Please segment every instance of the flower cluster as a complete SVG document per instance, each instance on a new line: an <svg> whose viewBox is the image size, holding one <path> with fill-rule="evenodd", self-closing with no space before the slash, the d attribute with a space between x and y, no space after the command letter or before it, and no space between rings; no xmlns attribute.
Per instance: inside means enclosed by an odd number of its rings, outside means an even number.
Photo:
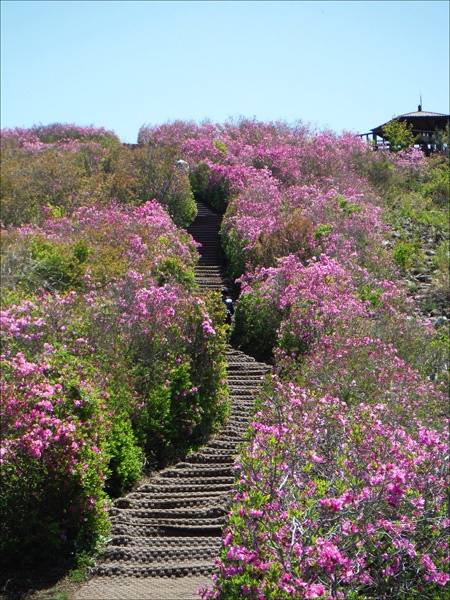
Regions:
<svg viewBox="0 0 450 600"><path fill-rule="evenodd" d="M224 386L224 327L211 315L206 301L196 295L193 272L197 248L190 235L178 229L160 203L148 202L138 207L95 204L76 208L70 217L50 218L37 225L3 229L4 308L1 313L2 357L3 373L1 427L2 441L0 503L2 510L2 538L5 554L11 561L22 555L32 560L44 552L63 552L90 547L106 530L105 499L124 492L140 475L144 462L154 467L195 446L227 415L227 392Z"/></svg>
<svg viewBox="0 0 450 600"><path fill-rule="evenodd" d="M251 441L243 450L236 466L238 477L234 507L224 537L224 550L218 563L219 571L216 590L204 593L204 598L238 598L246 595L253 598L345 598L354 593L358 597L406 597L419 591L423 598L437 597L438 589L449 581L447 533L450 523L445 508L448 485L445 463L449 447L445 434L420 424L412 427L404 411L409 407L374 402L351 405L332 395L316 396L303 387L281 382L275 377L272 383L272 391L261 399L261 408L254 416Z"/></svg>

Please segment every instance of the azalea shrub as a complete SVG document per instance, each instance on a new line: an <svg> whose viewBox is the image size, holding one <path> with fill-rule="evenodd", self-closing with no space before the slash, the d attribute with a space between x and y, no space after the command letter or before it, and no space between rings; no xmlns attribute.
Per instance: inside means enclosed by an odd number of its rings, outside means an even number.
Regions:
<svg viewBox="0 0 450 600"><path fill-rule="evenodd" d="M54 124L47 126L38 126L31 129L4 129L1 133L1 153L2 169L1 198L2 220L5 225L44 221L49 215L70 217L73 210L81 206L100 202L107 203L112 201L139 205L154 199L166 207L176 224L185 226L191 223L197 212L188 174L177 168L178 150L168 144L147 143L145 147L133 149L121 143L115 134L100 128L84 128L73 125Z"/></svg>
<svg viewBox="0 0 450 600"><path fill-rule="evenodd" d="M224 535L215 586L203 591L203 598L274 598L409 598L417 594L428 599L446 598L449 579L448 510L449 409L446 379L432 382L429 376L448 371L448 354L439 343L440 334L433 327L418 320L403 290L387 280L380 288L371 288L369 274L360 271L355 278L338 260L323 255L304 266L293 255L279 262L278 268L262 269L243 287L243 306L246 319L258 314L258 303L271 309L278 319L277 333L265 336L273 343L274 373L260 399L246 441L236 464L236 496ZM259 349L264 329L262 320L255 332L254 346Z"/></svg>
<svg viewBox="0 0 450 600"><path fill-rule="evenodd" d="M448 441L444 427L439 431L411 418L411 410L407 400L350 404L331 394L317 395L312 391L274 378L270 391L263 396L251 427L251 438L245 446L235 467L237 474L235 502L223 539L224 546L218 564L219 573L215 590L204 593L204 598L362 598L411 598L418 594L423 598L445 598L448 579L448 516L446 504L448 496ZM425 395L417 403L428 400Z"/></svg>
<svg viewBox="0 0 450 600"><path fill-rule="evenodd" d="M111 420L103 414L109 402L105 375L101 375L89 365L85 367L77 362L75 355L45 343L44 352L32 362L21 352L7 351L2 360L3 373L1 419L2 432L0 505L2 512L1 550L4 567L37 561L44 555L54 557L61 553L67 556L69 552L80 551L93 547L107 533L106 498L103 488L108 468L108 449L104 442L106 436L110 434Z"/></svg>
<svg viewBox="0 0 450 600"><path fill-rule="evenodd" d="M107 206L100 204L75 209L70 217L47 219L40 227L34 226L2 229L2 255L3 293L10 291L32 293L39 289L63 291L73 289L87 290L93 284L102 286L116 279L128 270L134 269L138 272L148 272L161 283L176 280L188 287L193 285L194 277L193 271L196 260L196 246L186 232L178 230L158 203L148 202L138 207L123 206L113 202Z"/></svg>
<svg viewBox="0 0 450 600"><path fill-rule="evenodd" d="M178 229L164 208L154 201L138 207L96 204L75 209L70 217L50 218L38 225L6 228L2 231L4 280L2 322L2 367L5 374L2 391L2 442L0 500L2 511L2 552L11 565L42 557L91 549L107 532L107 500L128 490L146 468L161 467L202 443L226 417L228 410L225 365L225 328L218 313L219 298L199 298L194 282L193 270L196 260L196 245L187 233Z"/></svg>
<svg viewBox="0 0 450 600"><path fill-rule="evenodd" d="M196 206L188 174L184 169L177 168L176 164L179 158L177 149L167 144L160 144L148 141L144 146L140 146L133 151L130 157L134 170L134 180L131 186L138 201L143 202L150 200L155 200L166 207L174 222L180 226L187 226L192 222L196 214Z"/></svg>
<svg viewBox="0 0 450 600"><path fill-rule="evenodd" d="M108 196L103 179L104 165L111 153L121 147L120 141L114 133L100 128L83 128L72 125L55 124L48 126L41 126L30 129L5 129L1 131L1 160L2 166L1 199L2 220L5 225L12 224L17 225L29 222L37 222L50 213L61 216L69 212L75 206Z"/></svg>

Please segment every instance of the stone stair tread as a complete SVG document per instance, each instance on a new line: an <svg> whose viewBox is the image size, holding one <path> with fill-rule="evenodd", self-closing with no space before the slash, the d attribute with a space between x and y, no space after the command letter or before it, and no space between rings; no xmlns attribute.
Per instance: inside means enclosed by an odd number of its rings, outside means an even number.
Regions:
<svg viewBox="0 0 450 600"><path fill-rule="evenodd" d="M215 571L215 565L209 560L191 560L184 564L168 564L155 566L147 563L131 563L130 565L125 561L118 561L102 564L97 571L98 575L107 576L116 576L120 575L134 577L138 576L147 577L160 577L164 576L173 577L183 577L190 574L211 573Z"/></svg>
<svg viewBox="0 0 450 600"><path fill-rule="evenodd" d="M165 491L170 489L174 491L189 493L193 493L203 491L211 492L214 491L228 491L230 488L230 484L232 484L232 478L228 478L231 480L226 482L213 484L209 482L208 483L196 484L191 481L184 484L177 480L177 484L172 484L169 489L167 485L165 486L146 486L147 491L151 493L154 492L161 492L161 489Z"/></svg>
<svg viewBox="0 0 450 600"><path fill-rule="evenodd" d="M157 547L147 546L133 546L125 547L121 545L116 546L111 544L106 550L103 556L104 561L113 561L117 559L138 561L147 563L152 562L157 562L163 559L177 560L189 558L192 559L203 559L209 557L215 558L219 548L212 545L206 546L184 547L171 545Z"/></svg>
<svg viewBox="0 0 450 600"><path fill-rule="evenodd" d="M225 521L227 511L223 510L223 515L214 517L206 515L202 516L194 515L190 518L186 516L181 516L177 517L175 514L173 518L160 517L158 514L151 516L151 511L144 510L142 511L129 509L125 511L118 511L122 513L110 517L112 523L123 523L125 518L129 524L142 525L159 528L168 528L180 530L206 529L215 529L222 526Z"/></svg>
<svg viewBox="0 0 450 600"><path fill-rule="evenodd" d="M213 548L220 549L221 545L221 539L216 537L156 537L149 540L148 537L130 536L122 534L117 534L110 539L110 545L119 547L137 546L141 546L147 549L153 549L157 550L161 549L180 548Z"/></svg>
<svg viewBox="0 0 450 600"><path fill-rule="evenodd" d="M154 519L159 518L163 521L167 521L174 522L179 520L184 521L191 519L216 519L229 512L223 506L213 505L163 508L153 507L145 507L135 506L128 508L118 508L114 507L110 509L110 514L115 515L125 512L132 517L148 519Z"/></svg>
<svg viewBox="0 0 450 600"><path fill-rule="evenodd" d="M213 495L204 493L200 496L193 497L190 493L188 498L185 494L181 495L175 494L170 494L160 495L157 499L147 493L147 497L133 498L126 502L122 503L114 502L114 507L123 510L128 508L166 509L177 509L200 506L214 506L226 502L227 494L224 492Z"/></svg>
<svg viewBox="0 0 450 600"><path fill-rule="evenodd" d="M219 463L216 467L212 465L204 465L187 462L183 461L176 464L174 467L167 471L163 471L162 473L175 473L181 472L183 473L192 471L197 473L201 473L206 475L218 473L228 473L230 468L225 465Z"/></svg>

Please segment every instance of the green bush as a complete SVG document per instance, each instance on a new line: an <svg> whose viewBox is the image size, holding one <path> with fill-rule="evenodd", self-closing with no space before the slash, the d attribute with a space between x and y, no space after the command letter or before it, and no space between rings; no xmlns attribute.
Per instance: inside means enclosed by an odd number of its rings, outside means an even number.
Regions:
<svg viewBox="0 0 450 600"><path fill-rule="evenodd" d="M332 230L332 225L330 224L318 224L314 233L314 238L317 242L321 242L324 236L326 236L330 234Z"/></svg>
<svg viewBox="0 0 450 600"><path fill-rule="evenodd" d="M177 257L167 258L160 262L158 266L157 280L159 285L163 285L173 279L189 289L193 289L195 278L195 273L193 269L187 269L184 263Z"/></svg>
<svg viewBox="0 0 450 600"><path fill-rule="evenodd" d="M86 262L90 254L89 248L80 240L76 242L73 246L58 244L36 237L31 244L31 256L33 263L31 267L31 271L34 275L34 281L22 282L28 285L42 287L49 291L64 291L81 287L82 283L81 279L86 270Z"/></svg>
<svg viewBox="0 0 450 600"><path fill-rule="evenodd" d="M431 199L434 204L448 210L450 198L450 175L449 160L443 157L438 157L430 160L430 172L429 179L424 186L424 193L425 197Z"/></svg>
<svg viewBox="0 0 450 600"><path fill-rule="evenodd" d="M271 359L277 340L277 334L281 321L281 312L278 307L266 300L257 292L242 294L236 308L234 326L231 341L244 351L258 359L263 360Z"/></svg>
<svg viewBox="0 0 450 600"><path fill-rule="evenodd" d="M417 258L417 249L415 244L405 241L398 241L395 245L393 252L393 256L394 262L404 270L406 270L412 267Z"/></svg>
<svg viewBox="0 0 450 600"><path fill-rule="evenodd" d="M2 149L2 172L0 192L2 220L5 225L18 225L31 222L39 222L43 216L43 208L50 206L67 210L72 206L75 195L80 189L87 184L87 179L82 177L80 166L74 154L66 152L62 153L52 148L35 155L18 150L10 151Z"/></svg>
<svg viewBox="0 0 450 600"><path fill-rule="evenodd" d="M227 231L222 228L221 235L222 247L226 257L226 268L228 277L232 280L238 280L245 271L246 266L249 255L248 251L244 251L245 245L245 240L239 240L235 230Z"/></svg>
<svg viewBox="0 0 450 600"><path fill-rule="evenodd" d="M435 270L433 274L433 281L436 287L437 294L448 301L450 298L450 248L449 241L445 240L436 248L436 252L433 259Z"/></svg>
<svg viewBox="0 0 450 600"><path fill-rule="evenodd" d="M105 484L105 490L110 497L117 497L129 490L141 474L144 464L144 455L142 449L138 447L138 443L136 437L133 432L129 415L125 413L118 413L115 417L107 442L110 458L108 466L108 474Z"/></svg>
<svg viewBox="0 0 450 600"><path fill-rule="evenodd" d="M132 417L133 426L140 446L144 449L147 464L153 468L160 468L182 457L190 450L199 447L226 418L229 408L225 358L227 328L223 322L223 306L216 292L207 297L206 308L215 334L206 337L201 316L204 309L200 304L188 302L182 330L166 331L166 340L157 342L154 346L146 337L140 341L135 340L130 355L134 383L141 405Z"/></svg>
<svg viewBox="0 0 450 600"><path fill-rule="evenodd" d="M59 243L49 240L38 234L24 234L19 230L6 230L2 235L1 261L2 283L2 296L4 303L7 296L20 298L31 296L39 290L63 292L79 289L83 286L83 278L86 273L87 262L92 252L85 242L79 240L75 242Z"/></svg>
<svg viewBox="0 0 450 600"><path fill-rule="evenodd" d="M165 207L176 224L182 227L189 225L194 219L197 209L188 173L176 168L176 162L179 154L175 147L153 144L148 144L134 150L131 154L130 158L134 167L133 180L134 195L138 203L143 203L154 199Z"/></svg>
<svg viewBox="0 0 450 600"><path fill-rule="evenodd" d="M229 154L228 149L225 143L220 140L214 140L214 144L217 149L225 156L226 156Z"/></svg>
<svg viewBox="0 0 450 600"><path fill-rule="evenodd" d="M208 166L204 162L200 162L196 168L191 170L189 177L190 177L191 186L194 196L205 202L220 214L224 214L230 201L232 196L229 183L224 177L218 180L214 179Z"/></svg>

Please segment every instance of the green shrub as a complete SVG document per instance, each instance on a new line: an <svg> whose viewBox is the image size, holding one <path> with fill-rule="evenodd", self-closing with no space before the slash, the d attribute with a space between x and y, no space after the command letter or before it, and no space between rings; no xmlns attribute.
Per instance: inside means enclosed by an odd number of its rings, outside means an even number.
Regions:
<svg viewBox="0 0 450 600"><path fill-rule="evenodd" d="M47 241L36 237L31 244L31 255L33 262L32 270L43 288L50 291L64 291L81 287L81 279L85 272L86 267L85 263L90 254L88 247L81 241L76 242L72 247Z"/></svg>
<svg viewBox="0 0 450 600"><path fill-rule="evenodd" d="M383 293L383 289L376 288L372 285L366 284L362 286L357 290L357 295L361 300L369 302L374 308L378 308L380 305L380 299Z"/></svg>
<svg viewBox="0 0 450 600"><path fill-rule="evenodd" d="M220 140L214 140L214 144L217 149L224 155L226 156L229 154L228 149L225 143Z"/></svg>
<svg viewBox="0 0 450 600"><path fill-rule="evenodd" d="M5 300L6 295L17 295L17 297L26 297L35 293L39 289L62 292L81 288L87 267L87 262L91 254L90 248L82 241L62 243L53 242L38 234L24 234L18 230L8 230L2 234L2 296Z"/></svg>
<svg viewBox="0 0 450 600"><path fill-rule="evenodd" d="M206 163L200 162L196 168L191 170L190 175L191 186L194 196L205 202L220 214L224 214L230 201L232 196L230 186L227 180L223 177L219 179L213 178L210 170Z"/></svg>
<svg viewBox="0 0 450 600"><path fill-rule="evenodd" d="M415 244L405 241L398 241L395 245L393 252L393 256L394 262L404 270L409 269L413 265L417 258L417 249Z"/></svg>
<svg viewBox="0 0 450 600"><path fill-rule="evenodd" d="M448 302L450 298L450 248L449 241L445 239L436 249L436 253L433 258L433 262L435 267L435 271L433 274L433 281L436 287L436 293Z"/></svg>
<svg viewBox="0 0 450 600"><path fill-rule="evenodd" d="M235 229L231 229L227 230L222 227L220 234L221 236L221 242L226 258L227 274L230 279L235 280L239 278L245 271L246 265L249 258L249 252L245 249L246 241L243 239L239 239Z"/></svg>
<svg viewBox="0 0 450 600"><path fill-rule="evenodd" d="M138 447L136 437L133 432L129 416L125 413L115 415L115 419L107 442L110 458L108 466L108 476L105 482L105 491L112 497L117 497L128 491L141 475L144 464L144 456L142 450Z"/></svg>
<svg viewBox="0 0 450 600"><path fill-rule="evenodd" d="M261 297L262 296L257 292L242 294L236 308L234 327L232 333L232 342L244 351L258 359L262 360L266 360L271 358L277 339L277 332L281 322L281 312L277 307Z"/></svg>
<svg viewBox="0 0 450 600"><path fill-rule="evenodd" d="M153 144L148 144L135 150L131 153L130 158L134 166L133 184L136 201L140 203L155 200L164 206L176 224L182 227L189 225L194 219L197 209L190 183L189 174L175 167L178 156L178 151L175 147Z"/></svg>
<svg viewBox="0 0 450 600"><path fill-rule="evenodd" d="M429 179L424 186L424 194L426 198L431 199L434 204L447 210L448 210L450 198L450 171L448 159L442 158L433 159L430 163L430 174Z"/></svg>
<svg viewBox="0 0 450 600"><path fill-rule="evenodd" d="M167 258L160 262L158 266L157 280L159 285L163 285L173 279L189 289L192 289L194 285L195 273L193 269L187 269L184 263L177 257Z"/></svg>
<svg viewBox="0 0 450 600"><path fill-rule="evenodd" d="M328 235L331 233L332 229L332 225L330 224L318 224L314 233L314 238L317 242L321 242L324 236Z"/></svg>
<svg viewBox="0 0 450 600"><path fill-rule="evenodd" d="M166 339L153 345L147 337L131 351L132 372L136 390L142 406L132 416L133 425L140 447L144 448L147 464L154 468L159 468L183 456L190 450L199 447L226 418L229 408L225 358L227 328L224 323L223 306L217 293L207 297L206 308L215 334L205 337L204 324L204 313L205 307L195 302L188 302L182 331L165 331Z"/></svg>

